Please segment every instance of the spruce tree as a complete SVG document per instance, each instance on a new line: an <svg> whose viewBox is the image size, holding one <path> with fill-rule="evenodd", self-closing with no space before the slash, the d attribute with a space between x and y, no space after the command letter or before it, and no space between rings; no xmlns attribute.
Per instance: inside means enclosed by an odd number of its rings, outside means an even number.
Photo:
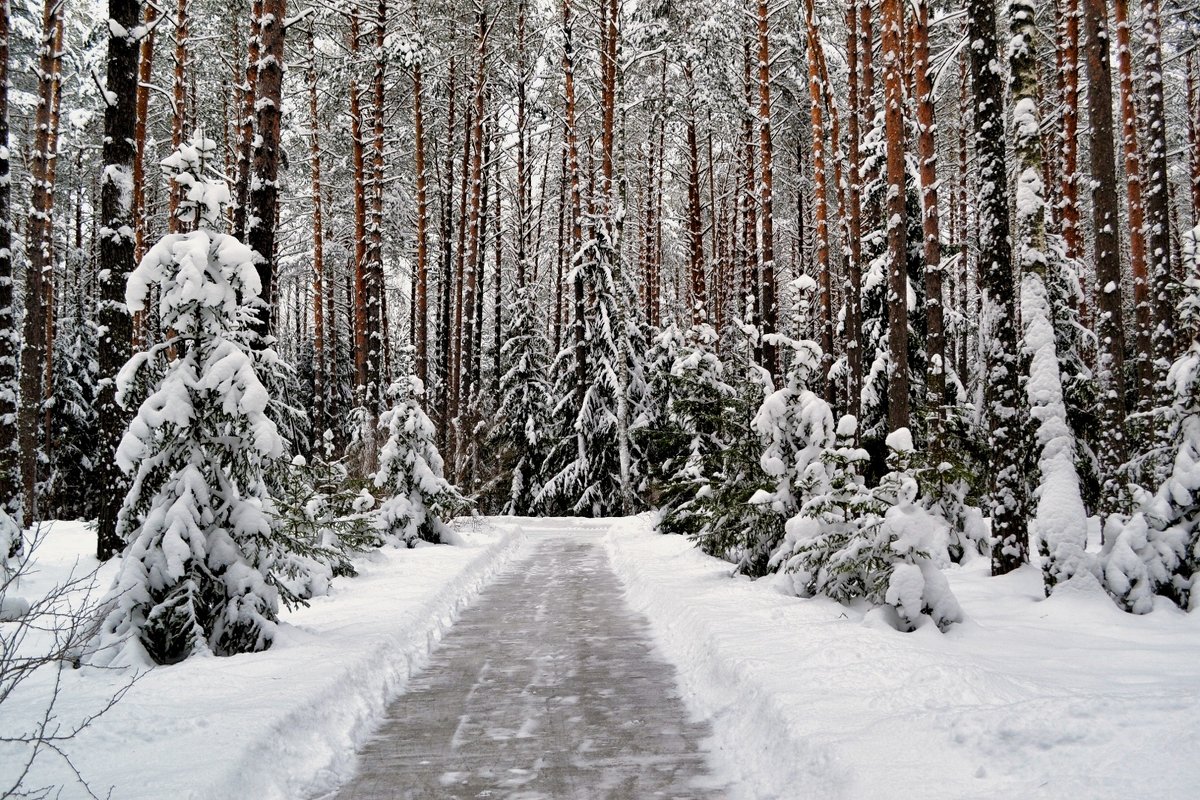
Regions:
<svg viewBox="0 0 1200 800"><path fill-rule="evenodd" d="M1104 585L1120 606L1136 614L1151 612L1155 595L1162 595L1188 610L1200 607L1200 592L1195 591L1196 574L1200 571L1200 369L1200 278L1196 278L1200 260L1200 225L1185 236L1184 248L1189 277L1184 282L1184 293L1177 307L1178 331L1192 336L1188 349L1172 363L1165 383L1172 399L1170 407L1163 412L1169 421L1168 438L1174 454L1168 475L1154 493L1138 492L1139 508L1127 522L1114 515L1107 524L1102 555Z"/></svg>
<svg viewBox="0 0 1200 800"><path fill-rule="evenodd" d="M380 416L380 426L387 438L379 454L379 468L374 479L375 489L384 495L376 519L377 530L386 538L410 547L420 540L433 543L452 543L455 538L445 520L466 506L466 501L454 486L444 478L443 460L437 448L433 424L421 406L424 390L423 383L413 375L395 382L388 390L393 406Z"/></svg>
<svg viewBox="0 0 1200 800"><path fill-rule="evenodd" d="M130 278L125 299L131 312L144 311L153 286L157 289L159 318L165 340L132 357L118 377L118 398L127 404L139 381L155 381L116 452L119 465L133 479L118 518L118 532L126 544L121 569L109 594L100 642L102 660L113 657L115 648L132 647L159 664L174 663L201 652L228 655L268 648L274 637L279 598L274 571L283 554L276 539L273 506L265 477L272 461L284 455L284 443L267 412L270 398L259 374L252 327L262 303L253 252L231 236L215 232L230 197L224 181L210 177L205 167L215 157L216 143L197 134L163 162L183 194L179 213L200 225L196 232L168 234L149 251Z"/></svg>

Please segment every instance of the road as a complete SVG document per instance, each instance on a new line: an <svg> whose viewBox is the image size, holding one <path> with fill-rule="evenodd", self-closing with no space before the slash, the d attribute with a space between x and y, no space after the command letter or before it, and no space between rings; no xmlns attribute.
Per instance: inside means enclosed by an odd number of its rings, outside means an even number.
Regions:
<svg viewBox="0 0 1200 800"><path fill-rule="evenodd" d="M674 668L657 654L644 619L628 608L601 543L601 529L577 525L555 529L542 521L530 533L521 551L460 617L393 705L380 729L359 755L359 773L337 794L338 800L397 800L404 798L542 800L644 800L648 798L720 799L725 794L709 772L704 749L708 726L690 719L675 687Z"/></svg>

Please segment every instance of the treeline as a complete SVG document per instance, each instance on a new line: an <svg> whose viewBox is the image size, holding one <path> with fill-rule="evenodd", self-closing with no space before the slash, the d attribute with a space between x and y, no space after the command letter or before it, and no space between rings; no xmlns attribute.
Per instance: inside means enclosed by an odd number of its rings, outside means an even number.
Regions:
<svg viewBox="0 0 1200 800"><path fill-rule="evenodd" d="M131 353L156 344L160 324L124 309L124 278L161 234L179 229L179 186L162 181L158 164L196 129L216 141L233 200L221 225L253 248L268 310L258 322L294 370L282 400L305 411L292 430L296 452L345 454L360 477L375 471L386 385L409 372L421 380L449 475L487 512L603 515L663 507L665 528L684 530L753 574L783 567L787 520L819 518L827 532L830 492L866 519L915 502L946 525L954 558L982 546L998 574L1035 559L1052 584L1086 571L1135 611L1161 593L1187 605L1197 556L1186 451L1193 443L1194 257L1189 230L1200 216L1200 117L1195 46L1200 9L1180 2L1097 0L772 2L764 0L610 0L328 3L111 0L108 20L66 0L5 8L5 120L13 119L1 180L0 304L0 489L14 518L99 517L102 556L121 548L113 526L125 483L111 456L132 412L115 402L112 379ZM1087 516L1099 513L1106 526L1103 556L1088 553ZM874 493L875 511L853 505L833 484ZM920 484L919 497L901 499L904 474Z"/></svg>

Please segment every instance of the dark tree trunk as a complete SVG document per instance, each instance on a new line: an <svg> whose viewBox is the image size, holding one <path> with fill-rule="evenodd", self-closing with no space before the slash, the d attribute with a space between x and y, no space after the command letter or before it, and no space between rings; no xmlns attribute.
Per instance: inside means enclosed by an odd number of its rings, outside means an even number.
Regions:
<svg viewBox="0 0 1200 800"><path fill-rule="evenodd" d="M115 400L115 376L130 357L132 325L124 299L127 276L133 268L134 245L131 200L124 188L122 178L132 179L135 128L138 43L127 36L109 34L105 87L115 102L105 108L101 200L99 325L102 332L98 343L99 375L103 379L96 405L99 424L98 460L99 470L97 495L99 499L97 557L106 560L121 550L124 544L116 533L116 522L127 488L127 481L116 465L116 449L125 430L127 415ZM137 25L139 5L137 0L109 0L108 15L122 30L131 31Z"/></svg>
<svg viewBox="0 0 1200 800"><path fill-rule="evenodd" d="M991 562L993 574L1005 574L1028 561L1027 519L1028 502L1021 430L1024 421L1016 320L1016 297L1009 230L1005 159L1004 86L995 65L999 63L994 0L968 0L968 41L975 43L969 49L974 101L975 146L979 167L978 237L980 284L984 295L985 379L985 402L989 433L990 478L989 497L993 538Z"/></svg>

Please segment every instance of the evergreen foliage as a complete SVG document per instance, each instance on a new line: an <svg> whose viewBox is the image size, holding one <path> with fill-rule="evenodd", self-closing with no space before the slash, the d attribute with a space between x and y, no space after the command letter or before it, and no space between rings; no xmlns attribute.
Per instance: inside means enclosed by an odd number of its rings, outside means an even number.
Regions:
<svg viewBox="0 0 1200 800"><path fill-rule="evenodd" d="M927 616L942 628L961 619L961 612L939 568L949 562L947 526L917 504L918 487L911 470L912 440L906 428L888 436L890 471L873 490L867 487L861 472L869 457L864 449L855 446L856 421L847 415L838 422L836 443L825 448L820 457L806 468L801 484L807 497L798 515L788 521L786 537L772 557L772 564L790 575L793 591L804 597L823 595L846 604L861 599L874 606L886 605L895 611L900 629L913 631Z"/></svg>
<svg viewBox="0 0 1200 800"><path fill-rule="evenodd" d="M380 426L387 438L380 452L380 465L374 480L375 489L385 495L376 516L376 529L387 539L412 547L419 540L435 543L451 543L455 538L445 520L464 507L467 501L443 476L443 461L436 445L434 427L421 405L424 390L422 382L413 375L395 382L388 391L394 405L380 417Z"/></svg>
<svg viewBox="0 0 1200 800"><path fill-rule="evenodd" d="M1187 610L1200 606L1200 594L1194 590L1195 577L1200 567L1200 280L1195 269L1200 266L1200 226L1188 233L1184 250L1190 269L1177 310L1181 331L1186 331L1191 339L1188 349L1171 365L1166 382L1171 395L1169 438L1174 455L1168 475L1155 492L1136 491L1137 510L1127 522L1114 515L1106 525L1103 559L1103 580L1108 591L1121 606L1134 613L1147 613L1153 609L1153 598L1161 594Z"/></svg>
<svg viewBox="0 0 1200 800"><path fill-rule="evenodd" d="M162 163L185 193L181 211L200 220L200 230L168 235L153 247L131 275L125 297L131 312L145 310L151 287L157 287L164 341L134 356L118 376L118 398L125 404L138 376L152 364L166 361L162 374L139 409L117 451L118 464L133 480L118 519L118 531L126 545L122 566L110 594L100 648L131 647L158 663L175 663L197 653L224 655L266 649L273 641L279 598L278 566L284 553L275 533L274 505L268 490L267 471L284 453L284 442L267 413L270 399L251 349L253 320L262 303L252 250L230 236L212 231L230 197L224 182L208 177L204 167L216 145L199 134Z"/></svg>

